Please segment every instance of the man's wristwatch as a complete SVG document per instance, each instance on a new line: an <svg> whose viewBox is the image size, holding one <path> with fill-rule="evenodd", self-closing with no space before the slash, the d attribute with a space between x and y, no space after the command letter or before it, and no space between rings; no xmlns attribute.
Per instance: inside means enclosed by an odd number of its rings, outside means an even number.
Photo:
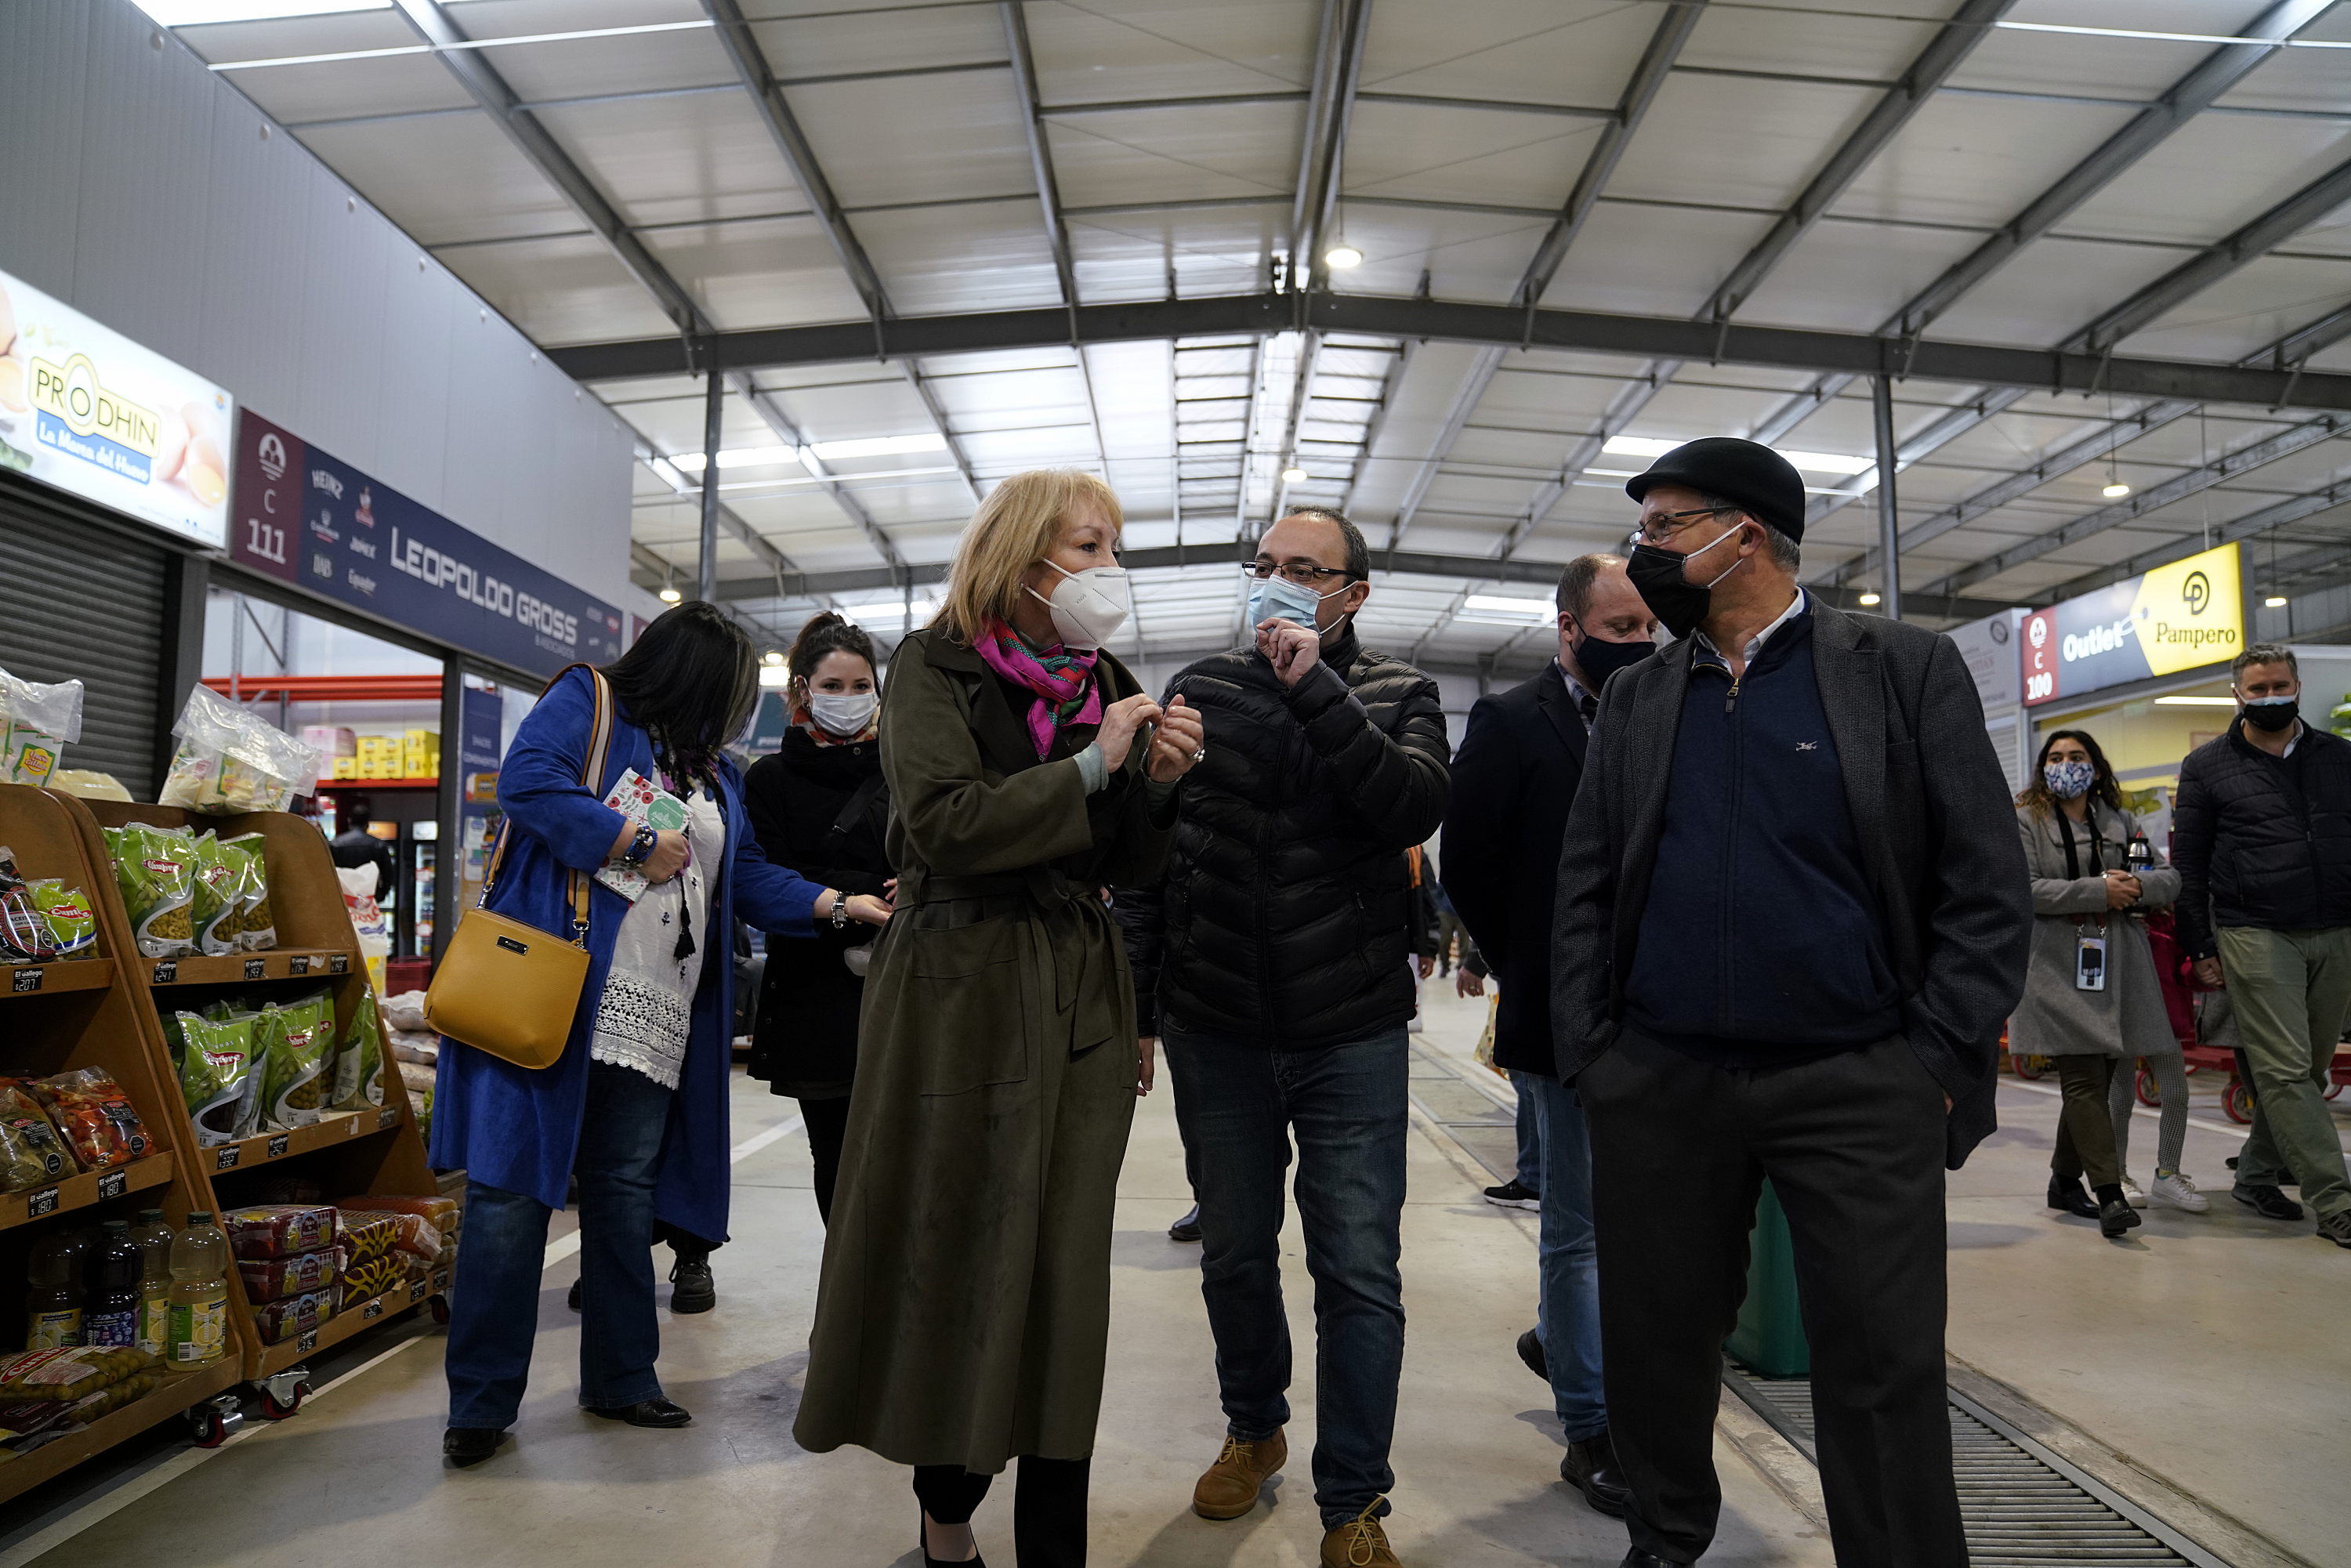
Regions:
<svg viewBox="0 0 2351 1568"><path fill-rule="evenodd" d="M622 858L632 865L643 865L658 844L657 831L648 824L640 824L629 846L623 851Z"/></svg>
<svg viewBox="0 0 2351 1568"><path fill-rule="evenodd" d="M835 890L834 897L830 915L831 924L835 930L844 929L848 922L847 906L848 895L844 890Z"/></svg>

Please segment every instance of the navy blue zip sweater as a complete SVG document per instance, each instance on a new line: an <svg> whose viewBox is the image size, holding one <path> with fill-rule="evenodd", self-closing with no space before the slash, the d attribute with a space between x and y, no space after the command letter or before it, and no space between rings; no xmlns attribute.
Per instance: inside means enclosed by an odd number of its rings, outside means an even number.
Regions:
<svg viewBox="0 0 2351 1568"><path fill-rule="evenodd" d="M1735 685L1723 664L1700 648L1679 719L1665 820L1626 992L1626 1026L1662 1043L1723 1066L1784 1064L1871 1044L1899 1032L1900 1001L1815 676L1809 607L1773 633Z"/></svg>

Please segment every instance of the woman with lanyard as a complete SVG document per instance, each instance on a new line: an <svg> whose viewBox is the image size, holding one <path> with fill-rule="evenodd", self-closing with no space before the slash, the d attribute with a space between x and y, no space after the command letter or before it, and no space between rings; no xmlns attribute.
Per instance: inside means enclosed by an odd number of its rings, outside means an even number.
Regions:
<svg viewBox="0 0 2351 1568"><path fill-rule="evenodd" d="M785 658L791 723L778 751L756 762L746 776L745 797L751 824L768 860L823 883L886 898L895 887L885 843L889 800L881 762L874 649L869 633L835 612L826 612L807 622ZM798 1098L813 1160L814 1197L821 1218L829 1222L857 1057L860 1009L872 949L867 926L820 927L814 942L769 944L749 1073L769 1082L774 1094Z"/></svg>
<svg viewBox="0 0 2351 1568"><path fill-rule="evenodd" d="M1128 618L1127 580L1114 556L1123 516L1102 480L1073 472L1026 472L990 490L961 540L941 613L893 654L881 728L900 911L877 946L796 1435L815 1452L854 1443L914 1469L925 1565L977 1559L969 1521L994 1476L1018 1458L1015 1541L1020 1568L1080 1568L1085 1559L1088 1486L1107 1351L1113 1207L1135 1099L1153 1085L1153 1058L1139 1051L1131 975L1102 890L1156 877L1174 829L1176 783L1206 754L1200 716L1178 699L1164 712L1103 645Z"/></svg>
<svg viewBox="0 0 2351 1568"><path fill-rule="evenodd" d="M2045 1055L2055 1061L2062 1081L2063 1104L2047 1198L2050 1208L2097 1220L2102 1235L2116 1239L2140 1222L2124 1189L2108 1101L2113 1079L2138 1056L2179 1055L2141 912L2170 904L2179 893L2179 873L2157 864L2135 817L2124 810L2112 771L2093 737L2080 730L2060 730L2044 740L2032 781L2018 796L2017 819L2031 876L2035 921L2026 989L2010 1021L2011 1053ZM2163 1159L2175 1167L2179 1150L2168 1146Z"/></svg>
<svg viewBox="0 0 2351 1568"><path fill-rule="evenodd" d="M681 1427L692 1417L663 1395L651 1250L657 1219L693 1236L724 1240L727 1216L732 921L738 916L775 934L807 936L818 918L887 922L885 903L812 883L767 862L745 821L737 770L721 748L746 727L758 689L752 649L743 631L711 604L694 601L664 612L609 667L566 670L522 722L497 777L506 838L485 894L484 906L549 932L571 931L570 873L592 873L586 941L590 961L569 1040L553 1065L535 1071L445 1038L441 1053L431 1163L468 1172L465 1242L458 1256L444 1366L451 1397L444 1455L460 1467L488 1459L517 1416L532 1354L549 1218L579 1176L583 1293L579 1404L590 1414L645 1427ZM660 830L604 802L632 775L666 791L683 809L683 826ZM585 780L600 740L606 758L600 776Z"/></svg>

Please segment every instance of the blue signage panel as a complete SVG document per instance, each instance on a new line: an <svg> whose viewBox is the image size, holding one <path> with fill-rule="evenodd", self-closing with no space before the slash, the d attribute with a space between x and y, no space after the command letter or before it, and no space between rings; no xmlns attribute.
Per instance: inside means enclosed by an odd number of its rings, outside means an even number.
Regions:
<svg viewBox="0 0 2351 1568"><path fill-rule="evenodd" d="M237 490L229 542L232 559L241 565L385 619L430 639L510 666L550 676L571 663L608 664L622 651L623 612L542 570L249 412L240 412Z"/></svg>

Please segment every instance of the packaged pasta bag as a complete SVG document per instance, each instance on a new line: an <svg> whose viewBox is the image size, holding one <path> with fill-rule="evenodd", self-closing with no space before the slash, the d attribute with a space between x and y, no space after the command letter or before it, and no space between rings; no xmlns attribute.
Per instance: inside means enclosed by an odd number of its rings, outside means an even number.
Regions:
<svg viewBox="0 0 2351 1568"><path fill-rule="evenodd" d="M369 992L355 1009L337 1058L333 1105L335 1111L360 1111L381 1108L384 1103L383 1074L384 1054L374 998Z"/></svg>
<svg viewBox="0 0 2351 1568"><path fill-rule="evenodd" d="M60 879L37 879L29 884L33 904L55 945L56 956L60 959L75 959L93 956L95 949L96 915L90 899L80 888L68 886Z"/></svg>
<svg viewBox="0 0 2351 1568"><path fill-rule="evenodd" d="M239 951L256 951L276 948L277 941L271 907L263 834L254 832L222 841L223 850L235 852L241 859L238 888L241 908L235 938Z"/></svg>
<svg viewBox="0 0 2351 1568"><path fill-rule="evenodd" d="M319 773L319 748L278 731L247 709L199 685L193 687L173 731L180 739L158 802L212 814L287 810L295 795L314 790Z"/></svg>
<svg viewBox="0 0 2351 1568"><path fill-rule="evenodd" d="M0 782L41 787L48 783L63 746L78 741L81 732L84 687L78 679L52 685L24 681L0 669Z"/></svg>
<svg viewBox="0 0 2351 1568"><path fill-rule="evenodd" d="M87 1068L30 1082L29 1086L85 1170L98 1170L126 1164L152 1153L155 1145L137 1112L112 1076L97 1068Z"/></svg>
<svg viewBox="0 0 2351 1568"><path fill-rule="evenodd" d="M192 956L195 951L193 916L194 861L193 836L184 829L172 830L133 822L123 826L117 835L115 870L139 951L150 958L165 959Z"/></svg>
<svg viewBox="0 0 2351 1568"><path fill-rule="evenodd" d="M266 1007L254 1026L255 1041L263 1063L262 1131L283 1131L315 1124L325 1103L335 1032L331 995L322 988L287 1003Z"/></svg>
<svg viewBox="0 0 2351 1568"><path fill-rule="evenodd" d="M0 1189L14 1192L41 1186L79 1173L79 1166L37 1099L14 1080L0 1080Z"/></svg>
<svg viewBox="0 0 2351 1568"><path fill-rule="evenodd" d="M166 1033L173 1037L183 1093L201 1146L214 1146L235 1140L253 1075L255 1014L218 1019L183 1009L169 1016Z"/></svg>
<svg viewBox="0 0 2351 1568"><path fill-rule="evenodd" d="M191 920L194 947L202 955L225 956L236 950L244 907L240 885L243 874L242 853L225 845L214 831L208 830L192 839Z"/></svg>

